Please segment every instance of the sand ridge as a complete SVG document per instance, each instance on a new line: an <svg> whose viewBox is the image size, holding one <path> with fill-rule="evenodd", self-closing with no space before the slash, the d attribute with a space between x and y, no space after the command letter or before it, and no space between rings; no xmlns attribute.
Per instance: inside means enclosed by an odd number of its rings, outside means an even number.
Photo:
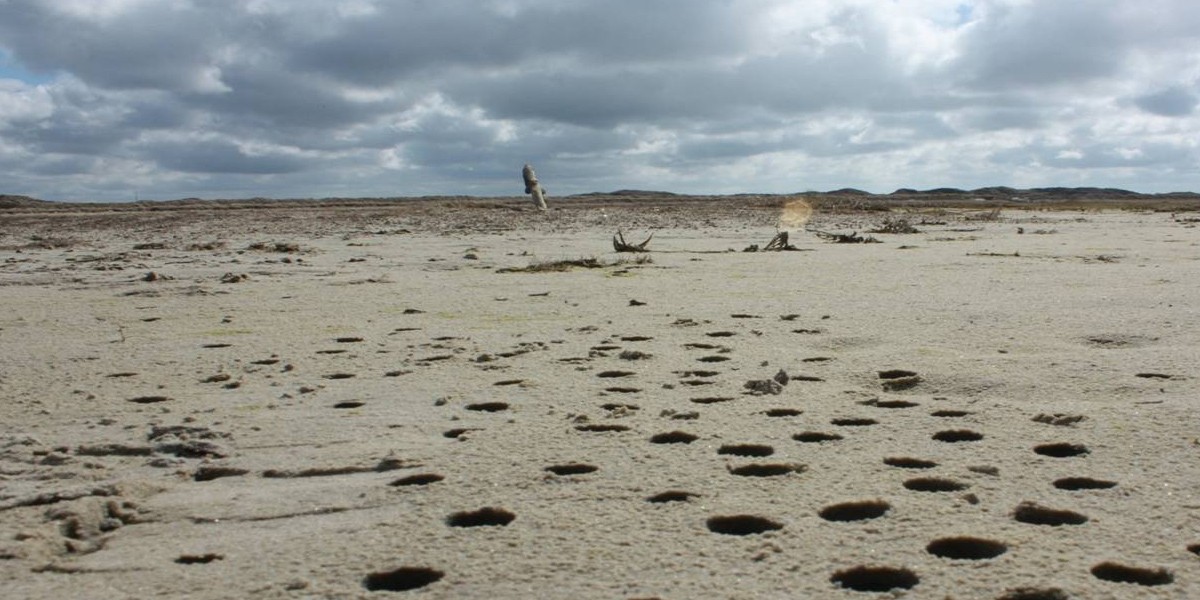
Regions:
<svg viewBox="0 0 1200 600"><path fill-rule="evenodd" d="M115 216L105 226L4 230L0 292L8 309L0 324L4 404L0 405L0 568L15 597L445 597L732 597L1177 598L1200 594L1197 386L1196 228L1166 213L1007 211L982 221L961 210L909 215L920 234L874 234L880 244L832 244L801 230L791 236L801 252L741 253L775 234L779 213L643 215L627 207L602 207L565 217L499 209L537 224L471 229L480 218L373 214L358 219L299 212L280 222L222 214L177 221ZM644 232L648 217L657 227L647 262L610 251L614 230ZM864 232L888 214L816 215L814 227ZM601 267L522 273L529 265L595 256Z"/></svg>

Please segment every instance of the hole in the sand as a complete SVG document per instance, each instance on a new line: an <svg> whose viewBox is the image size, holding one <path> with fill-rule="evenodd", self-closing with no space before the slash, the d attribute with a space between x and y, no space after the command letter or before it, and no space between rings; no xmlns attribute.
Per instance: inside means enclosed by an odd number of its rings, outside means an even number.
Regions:
<svg viewBox="0 0 1200 600"><path fill-rule="evenodd" d="M604 389L606 392L627 394L634 393L638 393L642 391L640 388L630 387L609 387Z"/></svg>
<svg viewBox="0 0 1200 600"><path fill-rule="evenodd" d="M666 491L647 498L646 501L653 503L662 503L681 502L688 501L692 498L698 496L698 494L681 491Z"/></svg>
<svg viewBox="0 0 1200 600"><path fill-rule="evenodd" d="M250 473L248 469L234 467L214 465L206 465L198 468L193 474L193 481L202 482L212 481L220 478L227 477L241 476Z"/></svg>
<svg viewBox="0 0 1200 600"><path fill-rule="evenodd" d="M800 442L809 443L819 443L833 441L842 440L843 436L834 433L814 432L805 432L793 435L793 439Z"/></svg>
<svg viewBox="0 0 1200 600"><path fill-rule="evenodd" d="M832 357L826 357L821 356L817 357L811 357L802 359L802 362L826 362L834 360Z"/></svg>
<svg viewBox="0 0 1200 600"><path fill-rule="evenodd" d="M901 400L890 400L884 401L876 399L864 401L858 403L865 406L870 406L889 409L898 409L909 408L919 406L919 403Z"/></svg>
<svg viewBox="0 0 1200 600"><path fill-rule="evenodd" d="M682 377L698 377L700 378L713 377L719 374L719 371L703 370L690 370L677 373Z"/></svg>
<svg viewBox="0 0 1200 600"><path fill-rule="evenodd" d="M1007 552L1008 548L1006 544L997 541L980 538L963 536L937 539L928 544L926 548L928 553L944 558L966 560L983 560L997 557Z"/></svg>
<svg viewBox="0 0 1200 600"><path fill-rule="evenodd" d="M1007 591L1004 595L997 598L996 600L1069 600L1070 597L1062 590L1057 588L1018 588Z"/></svg>
<svg viewBox="0 0 1200 600"><path fill-rule="evenodd" d="M769 417L789 417L801 415L803 411L798 409L786 408L773 408L765 411L764 414Z"/></svg>
<svg viewBox="0 0 1200 600"><path fill-rule="evenodd" d="M689 444L697 439L698 436L682 431L672 431L653 435L649 441L655 444Z"/></svg>
<svg viewBox="0 0 1200 600"><path fill-rule="evenodd" d="M823 329L811 328L802 328L798 329L793 329L791 333L806 335L816 335L824 333Z"/></svg>
<svg viewBox="0 0 1200 600"><path fill-rule="evenodd" d="M1040 455L1057 458L1065 458L1089 454L1089 451L1086 446L1080 444L1062 443L1052 443L1039 445L1034 447L1034 452Z"/></svg>
<svg viewBox="0 0 1200 600"><path fill-rule="evenodd" d="M907 457L886 457L883 461L886 465L900 468L913 469L930 469L938 466L938 463L929 460Z"/></svg>
<svg viewBox="0 0 1200 600"><path fill-rule="evenodd" d="M954 418L967 416L971 414L970 412L961 410L939 410L931 413L931 416L942 418Z"/></svg>
<svg viewBox="0 0 1200 600"><path fill-rule="evenodd" d="M585 474L597 471L598 467L592 465L573 463L571 464L555 465L544 468L545 470L556 475L564 476Z"/></svg>
<svg viewBox="0 0 1200 600"><path fill-rule="evenodd" d="M344 349L331 349L329 350L319 350L315 352L318 354L332 355L345 353L348 351Z"/></svg>
<svg viewBox="0 0 1200 600"><path fill-rule="evenodd" d="M981 440L985 437L983 434L969 430L946 430L935 433L932 437L933 440L949 443L972 442Z"/></svg>
<svg viewBox="0 0 1200 600"><path fill-rule="evenodd" d="M107 375L107 377L112 378L122 378L133 377L139 374L135 372L119 372L117 373L112 373Z"/></svg>
<svg viewBox="0 0 1200 600"><path fill-rule="evenodd" d="M1195 544L1187 545L1186 549L1190 552L1199 556L1200 556L1200 543Z"/></svg>
<svg viewBox="0 0 1200 600"><path fill-rule="evenodd" d="M694 349L705 349L709 350L721 348L721 346L714 344L698 342L684 343L683 345L685 348Z"/></svg>
<svg viewBox="0 0 1200 600"><path fill-rule="evenodd" d="M476 511L468 511L453 513L446 520L447 525L454 527L504 526L512 522L517 516L513 513L502 508L486 507Z"/></svg>
<svg viewBox="0 0 1200 600"><path fill-rule="evenodd" d="M1148 568L1136 567L1113 562L1104 562L1093 567L1090 572L1097 578L1107 581L1121 583L1130 583L1145 586L1159 586L1173 583L1174 577L1171 572L1163 568Z"/></svg>
<svg viewBox="0 0 1200 600"><path fill-rule="evenodd" d="M252 364L256 365L260 365L267 366L276 364L281 361L278 359L262 359L258 360L252 361Z"/></svg>
<svg viewBox="0 0 1200 600"><path fill-rule="evenodd" d="M761 319L762 317L758 315L739 313L735 314L731 314L731 318L736 319Z"/></svg>
<svg viewBox="0 0 1200 600"><path fill-rule="evenodd" d="M504 402L483 402L481 403L473 403L465 406L466 410L481 412L500 412L508 409L510 405Z"/></svg>
<svg viewBox="0 0 1200 600"><path fill-rule="evenodd" d="M224 556L220 554L210 553L198 555L181 555L174 560L175 563L186 565L203 564L207 564L219 560L223 560Z"/></svg>
<svg viewBox="0 0 1200 600"><path fill-rule="evenodd" d="M605 410L610 411L616 411L620 410L625 411L636 410L640 410L639 406L631 404L617 403L607 403L600 406Z"/></svg>
<svg viewBox="0 0 1200 600"><path fill-rule="evenodd" d="M770 477L781 476L793 473L799 473L805 471L806 467L802 465L783 463L754 463L728 469L734 475L749 477Z"/></svg>
<svg viewBox="0 0 1200 600"><path fill-rule="evenodd" d="M1137 373L1135 376L1139 378L1156 379L1170 379L1173 377L1171 375L1162 373L1145 372L1143 373Z"/></svg>
<svg viewBox="0 0 1200 600"><path fill-rule="evenodd" d="M588 424L586 425L579 425L574 428L578 431L585 432L621 432L630 430L629 426L614 424Z"/></svg>
<svg viewBox="0 0 1200 600"><path fill-rule="evenodd" d="M631 376L636 374L634 372L614 370L610 370L608 371L604 371L597 374L597 377L604 378L619 378Z"/></svg>
<svg viewBox="0 0 1200 600"><path fill-rule="evenodd" d="M428 473L424 474L416 474L408 476L393 481L388 485L397 487L414 486L423 486L442 481L444 480L444 476L437 474Z"/></svg>
<svg viewBox="0 0 1200 600"><path fill-rule="evenodd" d="M355 374L347 373L335 373L331 374L328 374L321 376L325 379L334 380L338 380L347 379L355 377Z"/></svg>
<svg viewBox="0 0 1200 600"><path fill-rule="evenodd" d="M836 426L857 427L874 425L878 423L876 420L867 418L840 418L831 420L831 423Z"/></svg>
<svg viewBox="0 0 1200 600"><path fill-rule="evenodd" d="M762 457L771 456L775 452L774 448L768 445L758 444L727 444L722 446L718 449L717 453L721 455L731 455L749 457Z"/></svg>
<svg viewBox="0 0 1200 600"><path fill-rule="evenodd" d="M743 536L757 534L782 529L783 525L776 521L763 517L752 515L731 515L729 516L715 516L708 519L706 523L709 530L717 534Z"/></svg>
<svg viewBox="0 0 1200 600"><path fill-rule="evenodd" d="M172 400L170 397L164 396L159 396L142 396L131 398L127 401L140 404L148 404L164 402Z"/></svg>
<svg viewBox="0 0 1200 600"><path fill-rule="evenodd" d="M625 336L620 338L621 341L628 342L636 342L649 341L655 338L648 336L635 335L633 336Z"/></svg>
<svg viewBox="0 0 1200 600"><path fill-rule="evenodd" d="M1074 525L1080 525L1085 523L1090 519L1082 514L1067 510L1054 509L1041 506L1031 502L1023 502L1016 507L1012 514L1014 520L1028 524L1053 526Z"/></svg>
<svg viewBox="0 0 1200 600"><path fill-rule="evenodd" d="M608 351L620 349L622 347L615 345L609 345L599 345L589 348L594 351L606 352Z"/></svg>
<svg viewBox="0 0 1200 600"><path fill-rule="evenodd" d="M475 431L481 431L481 429L475 428L456 428L445 431L443 434L444 437L454 439L461 439L463 435Z"/></svg>
<svg viewBox="0 0 1200 600"><path fill-rule="evenodd" d="M702 397L698 398L694 398L690 399L691 402L699 404L709 404L720 403L734 400L736 398L730 397Z"/></svg>
<svg viewBox="0 0 1200 600"><path fill-rule="evenodd" d="M967 484L948 479L943 478L923 477L906 480L903 484L905 488L913 491L926 492L950 492L959 491L969 488Z"/></svg>
<svg viewBox="0 0 1200 600"><path fill-rule="evenodd" d="M333 405L333 408L338 409L352 409L362 407L367 403L360 401L345 401L343 402L339 402Z"/></svg>
<svg viewBox="0 0 1200 600"><path fill-rule="evenodd" d="M722 362L730 360L730 357L715 355L702 357L697 359L699 362L710 363Z"/></svg>
<svg viewBox="0 0 1200 600"><path fill-rule="evenodd" d="M716 338L731 337L737 334L733 332L727 331L718 331L706 333L707 336Z"/></svg>
<svg viewBox="0 0 1200 600"><path fill-rule="evenodd" d="M202 348L210 349L227 348L232 346L232 344L226 343L212 343L210 344L206 344L202 345Z"/></svg>
<svg viewBox="0 0 1200 600"><path fill-rule="evenodd" d="M693 387L714 385L715 382L706 380L696 379L694 380L683 380L680 382L682 385L693 386Z"/></svg>
<svg viewBox="0 0 1200 600"><path fill-rule="evenodd" d="M895 369L891 370L878 371L878 377L885 380L892 379L899 379L903 378L914 377L918 375L916 372L907 370Z"/></svg>
<svg viewBox="0 0 1200 600"><path fill-rule="evenodd" d="M1055 480L1053 484L1056 488L1069 491L1108 489L1117 486L1117 482L1111 481L1101 480L1085 477L1068 477Z"/></svg>
<svg viewBox="0 0 1200 600"><path fill-rule="evenodd" d="M895 589L911 589L919 583L919 577L910 569L879 566L860 566L834 573L829 581L844 588L862 592L888 592Z"/></svg>
<svg viewBox="0 0 1200 600"><path fill-rule="evenodd" d="M510 380L506 380L498 381L493 383L494 386L510 386L523 384L524 380L520 379L512 379Z"/></svg>
<svg viewBox="0 0 1200 600"><path fill-rule="evenodd" d="M362 342L364 338L358 337L339 337L334 340L338 343L355 343Z"/></svg>
<svg viewBox="0 0 1200 600"><path fill-rule="evenodd" d="M434 569L423 567L403 567L394 570L381 572L371 573L363 580L363 586L369 591L405 591L422 588L438 581L444 577L444 573Z"/></svg>
<svg viewBox="0 0 1200 600"><path fill-rule="evenodd" d="M841 503L828 506L819 511L818 515L827 521L848 522L874 519L884 516L891 507L889 503L881 500L870 500Z"/></svg>

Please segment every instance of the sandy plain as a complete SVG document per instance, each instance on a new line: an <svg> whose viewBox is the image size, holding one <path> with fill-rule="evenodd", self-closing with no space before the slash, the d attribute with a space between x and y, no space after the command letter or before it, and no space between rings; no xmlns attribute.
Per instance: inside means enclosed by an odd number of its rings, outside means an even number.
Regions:
<svg viewBox="0 0 1200 600"><path fill-rule="evenodd" d="M862 232L889 218L907 218L921 233L875 235L879 244L834 244L800 228L791 230L796 252L742 252L773 237L782 217L778 205L636 204L560 206L540 214L513 200L392 206L6 213L0 221L0 568L5 598L943 598L947 599L1200 598L1200 234L1194 213L1117 210L928 209L893 212L816 212L809 225L823 231ZM648 260L613 252L610 238L619 228L638 241L653 231ZM526 273L528 266L595 257L598 267Z"/></svg>

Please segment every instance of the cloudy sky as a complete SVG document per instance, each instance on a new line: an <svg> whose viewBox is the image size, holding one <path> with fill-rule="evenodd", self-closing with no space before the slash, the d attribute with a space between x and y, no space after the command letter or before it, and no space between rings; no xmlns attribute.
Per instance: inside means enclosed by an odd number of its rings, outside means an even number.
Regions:
<svg viewBox="0 0 1200 600"><path fill-rule="evenodd" d="M434 194L521 195L520 167L530 161L552 195L634 188L694 193L791 192L852 187L887 193L899 187L1112 186L1148 192L1200 189L1200 1L1186 0L0 0L0 192L67 200L264 197L407 196Z"/></svg>

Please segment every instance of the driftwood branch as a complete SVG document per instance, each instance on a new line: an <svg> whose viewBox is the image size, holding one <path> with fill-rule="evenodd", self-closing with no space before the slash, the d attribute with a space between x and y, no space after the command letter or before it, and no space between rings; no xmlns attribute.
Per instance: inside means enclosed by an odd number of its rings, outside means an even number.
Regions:
<svg viewBox="0 0 1200 600"><path fill-rule="evenodd" d="M839 234L826 232L810 228L811 229L807 229L823 239L836 243L880 243L878 239L868 236L866 237L858 235L856 231L849 234Z"/></svg>
<svg viewBox="0 0 1200 600"><path fill-rule="evenodd" d="M613 247L616 252L649 252L647 246L653 237L653 233L644 241L639 244L631 244L626 241L621 230L613 238Z"/></svg>

